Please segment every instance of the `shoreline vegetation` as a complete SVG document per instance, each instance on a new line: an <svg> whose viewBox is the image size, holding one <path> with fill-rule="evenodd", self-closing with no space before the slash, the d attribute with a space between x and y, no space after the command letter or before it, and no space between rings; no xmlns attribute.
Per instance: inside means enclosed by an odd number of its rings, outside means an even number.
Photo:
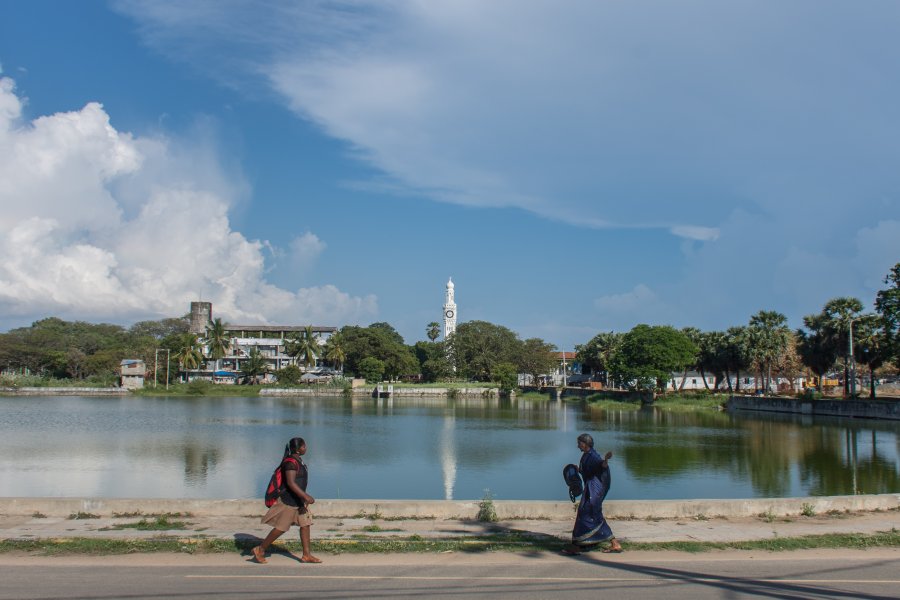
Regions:
<svg viewBox="0 0 900 600"><path fill-rule="evenodd" d="M484 535L459 537L448 539L431 539L416 535L390 537L357 535L350 539L313 540L314 551L335 555L339 554L442 553L453 552L476 553L486 552L559 551L565 542L555 536L516 531ZM18 552L45 556L88 555L97 556L140 553L183 553L187 554L238 553L246 556L258 540L215 539L199 537L167 537L151 539L109 539L80 537L30 540L12 539L0 540L0 554ZM777 552L812 549L860 549L900 547L900 530L894 528L888 531L867 534L841 533L792 537L778 537L760 540L717 542L690 541L652 542L621 542L625 551L667 551L697 553L719 550L743 550ZM301 550L299 541L276 542L273 551L287 551L295 553Z"/></svg>
<svg viewBox="0 0 900 600"><path fill-rule="evenodd" d="M227 379L240 384L295 385L338 377L323 390L351 390L351 381L386 382L401 390L406 387L435 388L487 387L510 393L525 383L524 397L537 401L542 393L559 394L558 383L590 385L588 404L620 403L633 397L605 398L607 391L626 389L641 398L659 397L658 404L674 409L697 405L713 409L719 403L715 394L754 394L796 396L811 400L837 394L846 399L898 394L900 379L900 266L898 262L888 273L870 308L858 298L844 297L828 300L820 312L804 316L801 329L792 330L785 315L773 310L760 310L744 324L717 331L639 323L626 332L602 331L568 351L540 338L526 338L502 325L479 320L460 323L449 337L441 339L439 323L431 322L421 331L428 339L409 344L389 322L316 328L311 325L262 326L257 330L212 318L212 304L206 303L206 312L123 325L45 318L0 334L0 389L20 387L115 387L121 381L126 388L144 384L143 395L258 395L259 387L228 385L222 391L201 382ZM157 380L171 387L160 392Z"/></svg>
<svg viewBox="0 0 900 600"><path fill-rule="evenodd" d="M273 384L251 385L219 385L200 380L195 380L188 383L170 383L166 389L165 384L128 391L125 396L160 397L260 397L263 390L298 390L306 394L316 391L330 393L339 390L348 395L352 392L349 381L338 381L328 384L306 385L285 385ZM656 407L673 410L723 410L729 394L691 391L666 394L656 397L653 403ZM15 395L18 388L42 388L52 395L53 389L78 388L87 390L102 387L83 380L77 382L61 379L44 379L34 376L24 376L12 386L5 380L0 387L0 395ZM585 396L564 396L561 400L567 403L582 403L596 408L612 410L639 410L643 404L638 400L622 400L613 389L611 393L599 392ZM392 383L394 390L437 389L448 389L447 397L452 399L456 390L477 388L482 389L500 389L497 383L444 382L440 383ZM532 402L553 401L553 391L516 391L513 398ZM367 383L363 389L368 393L377 385Z"/></svg>
<svg viewBox="0 0 900 600"><path fill-rule="evenodd" d="M246 385L220 385L202 380L194 380L187 383L170 383L168 388L163 384L123 392L118 397L274 397L291 397L290 390L298 390L297 396L306 396L319 391L328 396L345 397L370 394L376 384L367 384L361 389L351 390L350 380L339 380L326 384L302 384L290 385L268 384ZM725 411L730 394L726 393L700 390L690 390L656 395L650 405L656 408L671 411ZM87 380L48 379L35 376L19 376L13 386L9 380L0 381L0 397L22 395L17 390L31 387L27 395L33 395L36 388L46 390L48 395L53 395L53 389L84 389L86 396L101 386ZM605 410L636 411L647 405L637 398L622 399L623 390L602 390L586 395L562 395L561 400L568 404L582 404L593 409ZM455 399L457 391L465 389L499 390L500 385L493 383L456 381L436 383L390 383L395 391L447 389L447 399ZM512 396L517 400L532 402L553 402L557 387L541 390L519 388ZM284 394L260 394L265 390L286 390ZM120 391L117 387L105 386L106 391ZM563 392L569 388L558 388Z"/></svg>

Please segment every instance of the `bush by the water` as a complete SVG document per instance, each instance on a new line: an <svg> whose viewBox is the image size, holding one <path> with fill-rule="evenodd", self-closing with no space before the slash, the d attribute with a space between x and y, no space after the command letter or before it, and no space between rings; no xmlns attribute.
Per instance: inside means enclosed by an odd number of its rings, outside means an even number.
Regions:
<svg viewBox="0 0 900 600"><path fill-rule="evenodd" d="M200 379L194 379L188 383L185 390L188 395L207 395L214 385L208 381Z"/></svg>
<svg viewBox="0 0 900 600"><path fill-rule="evenodd" d="M7 373L0 376L0 387L22 388L27 387L45 387L49 388L60 387L80 387L84 388L93 387L117 387L118 377L113 374L94 375L83 379L72 379L66 378L44 377L38 375L26 374Z"/></svg>
<svg viewBox="0 0 900 600"><path fill-rule="evenodd" d="M281 385L295 385L300 383L303 372L297 365L292 364L274 372L278 383Z"/></svg>

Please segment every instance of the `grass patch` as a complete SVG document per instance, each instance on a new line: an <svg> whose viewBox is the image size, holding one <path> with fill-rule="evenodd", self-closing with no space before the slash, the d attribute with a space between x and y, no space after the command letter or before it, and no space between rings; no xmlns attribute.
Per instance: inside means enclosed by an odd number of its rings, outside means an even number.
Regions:
<svg viewBox="0 0 900 600"><path fill-rule="evenodd" d="M710 409L718 410L724 407L729 397L727 394L699 393L683 394L671 393L656 398L653 405L664 409L681 410Z"/></svg>
<svg viewBox="0 0 900 600"><path fill-rule="evenodd" d="M549 393L542 393L535 391L528 391L528 392L517 394L516 398L520 400L541 401L548 401L552 398Z"/></svg>
<svg viewBox="0 0 900 600"><path fill-rule="evenodd" d="M31 516L36 519L40 519L47 518L47 515L44 514L38 511L35 511Z"/></svg>
<svg viewBox="0 0 900 600"><path fill-rule="evenodd" d="M150 520L143 518L139 521L135 523L128 523L116 524L101 530L115 530L134 529L144 531L184 530L190 524L184 521L170 520L173 516L181 513L172 513L159 515Z"/></svg>
<svg viewBox="0 0 900 600"><path fill-rule="evenodd" d="M730 542L668 542L646 543L622 543L627 550L668 550L690 552L704 552L714 550L761 550L774 552L811 549L864 549L880 547L900 547L900 531L895 528L890 531L868 534L829 534L805 536L789 538L773 538L761 540Z"/></svg>
<svg viewBox="0 0 900 600"><path fill-rule="evenodd" d="M640 410L641 406L640 401L632 401L611 399L601 394L592 394L584 399L590 406L607 410L618 410L635 411Z"/></svg>
<svg viewBox="0 0 900 600"><path fill-rule="evenodd" d="M402 529L392 528L394 529L383 528L376 524L371 524L361 528L362 531L367 532L375 533L380 532L398 532L403 531Z"/></svg>
<svg viewBox="0 0 900 600"><path fill-rule="evenodd" d="M364 510L348 518L362 519L377 520L383 520L384 516L380 512L377 505L375 507L375 511L371 513L368 513Z"/></svg>
<svg viewBox="0 0 900 600"><path fill-rule="evenodd" d="M70 520L78 520L97 519L101 519L100 515L95 514L81 511L75 513L71 513L67 518Z"/></svg>
<svg viewBox="0 0 900 600"><path fill-rule="evenodd" d="M433 540L414 535L403 537L375 537L356 535L351 539L313 541L313 551L333 554L356 553L409 553L529 551L558 552L567 542L552 536L513 532L497 534ZM0 540L0 553L23 552L52 556L57 555L104 555L165 552L172 553L220 553L239 552L246 555L257 542L253 540L210 539L165 537L146 540L121 540L82 538L25 540ZM736 542L657 542L653 543L621 542L625 550L676 551L697 553L718 550L748 550L776 552L809 549L862 549L892 547L900 547L900 531L896 529L872 534L833 534ZM296 554L303 552L299 541L275 543L274 549L285 549Z"/></svg>
<svg viewBox="0 0 900 600"><path fill-rule="evenodd" d="M180 383L170 384L167 391L163 382L153 389L152 383L147 387L132 391L132 394L140 396L174 396L251 397L258 397L260 390L266 386L254 385L219 385L206 382L195 381L188 384Z"/></svg>
<svg viewBox="0 0 900 600"><path fill-rule="evenodd" d="M812 504L804 503L801 508L801 514L806 517L813 517L816 513Z"/></svg>
<svg viewBox="0 0 900 600"><path fill-rule="evenodd" d="M761 519L768 523L775 522L776 516L770 509L764 512L763 512L758 515Z"/></svg>

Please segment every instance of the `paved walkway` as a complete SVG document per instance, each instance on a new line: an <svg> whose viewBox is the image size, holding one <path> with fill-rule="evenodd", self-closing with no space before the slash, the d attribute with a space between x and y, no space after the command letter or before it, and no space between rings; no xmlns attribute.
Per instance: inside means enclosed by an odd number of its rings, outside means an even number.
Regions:
<svg viewBox="0 0 900 600"><path fill-rule="evenodd" d="M774 518L752 517L658 519L610 519L611 527L621 540L637 542L695 541L728 542L832 533L874 533L900 527L900 510L892 510L831 515L779 517ZM17 515L0 515L0 539L36 539L80 537L118 539L150 539L161 536L232 539L251 536L264 537L269 528L259 523L259 516L200 516L170 517L174 521L185 521L185 528L147 531L116 527L139 522L140 516L79 519ZM568 539L572 525L571 520L551 519L507 520L492 524L456 519L411 519L397 520L329 517L316 519L313 528L313 539L351 539L355 536L378 537L407 536L415 534L427 539L480 536L509 531L519 531ZM297 535L291 532L290 540Z"/></svg>

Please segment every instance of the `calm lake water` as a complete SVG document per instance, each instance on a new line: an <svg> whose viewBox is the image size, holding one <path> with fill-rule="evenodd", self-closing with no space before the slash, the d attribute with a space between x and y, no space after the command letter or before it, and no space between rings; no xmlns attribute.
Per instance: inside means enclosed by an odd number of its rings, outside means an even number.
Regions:
<svg viewBox="0 0 900 600"><path fill-rule="evenodd" d="M896 422L782 416L762 413L676 412L658 410L607 411L578 404L516 400L451 399L239 398L194 398L0 397L0 496L259 498L288 438L301 435L309 442L310 493L321 498L382 499L479 499L488 488L496 499L567 500L567 489L561 477L562 466L580 459L575 437L585 431L593 434L598 451L613 450L611 499L750 498L900 492L900 425Z"/></svg>

